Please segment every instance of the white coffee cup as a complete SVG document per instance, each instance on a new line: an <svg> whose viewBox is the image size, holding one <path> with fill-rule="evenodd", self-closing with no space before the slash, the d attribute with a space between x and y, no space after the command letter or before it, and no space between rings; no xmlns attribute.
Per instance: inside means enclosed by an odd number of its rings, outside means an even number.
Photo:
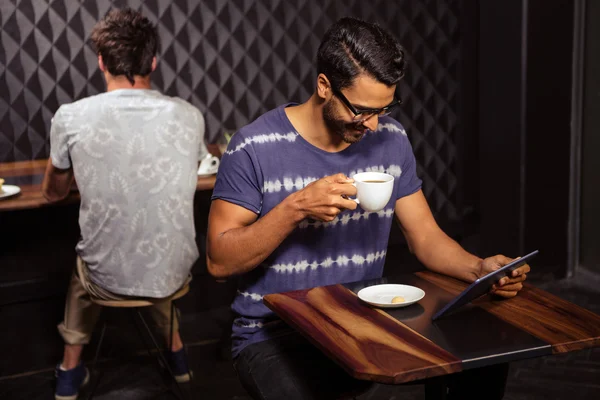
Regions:
<svg viewBox="0 0 600 400"><path fill-rule="evenodd" d="M393 192L394 180L393 176L385 173L377 172L364 172L356 174L352 178L355 180L354 185L357 189L357 196L356 201L364 211L375 212L382 210L388 203Z"/></svg>
<svg viewBox="0 0 600 400"><path fill-rule="evenodd" d="M198 170L198 175L209 175L216 174L219 166L220 162L219 158L209 153L201 160Z"/></svg>

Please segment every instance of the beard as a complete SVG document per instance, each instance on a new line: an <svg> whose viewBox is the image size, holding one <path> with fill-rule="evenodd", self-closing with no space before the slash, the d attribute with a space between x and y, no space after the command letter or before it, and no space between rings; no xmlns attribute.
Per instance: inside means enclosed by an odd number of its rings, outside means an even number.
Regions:
<svg viewBox="0 0 600 400"><path fill-rule="evenodd" d="M323 107L323 118L326 125L334 135L338 136L345 142L351 144L358 142L363 138L367 129L363 124L363 122L348 122L340 118L336 112L331 101L328 101Z"/></svg>

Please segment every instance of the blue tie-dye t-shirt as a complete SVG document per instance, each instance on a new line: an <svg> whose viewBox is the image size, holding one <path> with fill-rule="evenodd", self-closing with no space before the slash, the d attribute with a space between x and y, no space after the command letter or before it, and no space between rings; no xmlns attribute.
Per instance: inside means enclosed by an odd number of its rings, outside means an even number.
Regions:
<svg viewBox="0 0 600 400"><path fill-rule="evenodd" d="M395 177L393 195L386 207L378 212L367 212L361 209L343 211L333 221L326 223L308 219L303 221L264 262L250 272L239 277L238 291L231 308L237 314L232 329L232 351L234 358L247 345L271 338L285 329L285 325L262 303L263 295L318 286L357 281L381 277L383 269L396 200L420 190L422 181L416 176L416 164L410 143L401 124L389 117L380 117L377 131L367 133L362 140L337 153L330 153L313 146L297 133L284 111L286 104L266 113L234 135L222 159L212 199L220 199L244 207L262 217L288 196L320 178L341 172L349 176L365 171L387 172Z"/></svg>

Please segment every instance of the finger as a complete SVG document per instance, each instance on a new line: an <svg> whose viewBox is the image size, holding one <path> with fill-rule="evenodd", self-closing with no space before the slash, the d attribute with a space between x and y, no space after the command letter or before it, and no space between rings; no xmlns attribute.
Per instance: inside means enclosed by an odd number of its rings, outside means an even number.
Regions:
<svg viewBox="0 0 600 400"><path fill-rule="evenodd" d="M337 206L341 209L355 210L357 208L357 204L355 200L343 198L341 196L340 199L337 204Z"/></svg>
<svg viewBox="0 0 600 400"><path fill-rule="evenodd" d="M521 282L525 280L526 279L526 275L522 275L520 276L512 278L506 277L505 277L501 279L497 282L497 286L503 287L504 286L508 284L511 284Z"/></svg>
<svg viewBox="0 0 600 400"><path fill-rule="evenodd" d="M500 295L505 295L508 293L512 293L516 294L521 290L505 290L504 288L500 288L496 290L495 289L494 293Z"/></svg>
<svg viewBox="0 0 600 400"><path fill-rule="evenodd" d="M334 188L333 189L334 192L338 193L343 196L354 196L357 194L357 190L355 186L350 183L346 183L342 184L336 184Z"/></svg>
<svg viewBox="0 0 600 400"><path fill-rule="evenodd" d="M493 293L493 294L504 298L512 298L516 296L518 292L514 291L508 291L498 290L494 292Z"/></svg>
<svg viewBox="0 0 600 400"><path fill-rule="evenodd" d="M502 278L495 283L495 286L500 287L501 287L509 283L510 283L510 278L505 277L503 278Z"/></svg>
<svg viewBox="0 0 600 400"><path fill-rule="evenodd" d="M531 269L529 265L528 264L524 264L524 265L514 270L511 275L514 277L515 277L529 273Z"/></svg>
<svg viewBox="0 0 600 400"><path fill-rule="evenodd" d="M527 275L525 274L526 275L522 275L515 277L510 278L507 282L508 283L515 283L524 281L526 279Z"/></svg>
<svg viewBox="0 0 600 400"><path fill-rule="evenodd" d="M501 280L492 285L492 290L496 290L503 289L508 285L512 284L512 283L508 281Z"/></svg>
<svg viewBox="0 0 600 400"><path fill-rule="evenodd" d="M351 183L355 181L344 174L342 173L338 173L325 178L330 178L327 180L333 183Z"/></svg>
<svg viewBox="0 0 600 400"><path fill-rule="evenodd" d="M517 282L517 283L508 284L503 286L496 289L496 291L513 291L517 292L523 289L523 285L521 282Z"/></svg>
<svg viewBox="0 0 600 400"><path fill-rule="evenodd" d="M522 275L521 277L515 278L510 279L506 277L499 280L499 281L492 285L492 290L504 289L508 286L506 285L511 285L517 283L521 283L526 279L526 275Z"/></svg>
<svg viewBox="0 0 600 400"><path fill-rule="evenodd" d="M338 207L332 207L325 208L325 212L321 215L323 215L320 219L325 222L330 222L334 220L341 211Z"/></svg>
<svg viewBox="0 0 600 400"><path fill-rule="evenodd" d="M497 255L492 257L494 261L498 263L501 266L505 265L511 262L513 259L500 254Z"/></svg>

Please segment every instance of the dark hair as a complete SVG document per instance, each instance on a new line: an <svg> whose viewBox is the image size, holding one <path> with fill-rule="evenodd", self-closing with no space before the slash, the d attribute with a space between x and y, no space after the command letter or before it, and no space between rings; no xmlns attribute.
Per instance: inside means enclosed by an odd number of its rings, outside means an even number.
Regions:
<svg viewBox="0 0 600 400"><path fill-rule="evenodd" d="M152 61L158 50L159 41L156 27L145 17L141 13L130 8L112 10L92 29L91 40L96 52L102 56L103 62L109 73L114 76L124 75L133 86L135 75L145 76L152 72Z"/></svg>
<svg viewBox="0 0 600 400"><path fill-rule="evenodd" d="M366 22L355 18L346 17L339 20L327 30L319 47L317 55L317 72L325 74L335 88L339 90L352 85L354 78L362 73L366 73L380 82L390 86L397 84L404 75L406 64L405 50L391 35L376 24Z"/></svg>

